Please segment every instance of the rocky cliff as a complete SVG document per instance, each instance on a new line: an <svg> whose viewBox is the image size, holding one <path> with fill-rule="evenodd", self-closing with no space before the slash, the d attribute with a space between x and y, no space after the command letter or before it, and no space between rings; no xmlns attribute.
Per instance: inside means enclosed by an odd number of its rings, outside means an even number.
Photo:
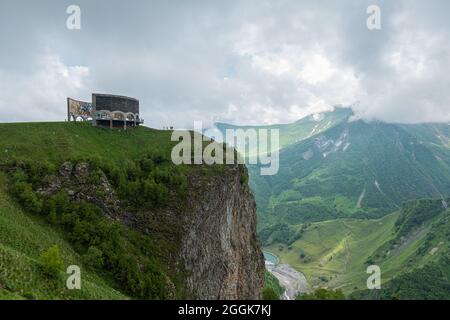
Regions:
<svg viewBox="0 0 450 320"><path fill-rule="evenodd" d="M192 176L190 182L192 189L201 191L192 193L191 207L183 214L185 226L181 254L187 274L186 281L186 288L194 297L202 299L260 299L264 278L264 259L256 235L256 207L254 199L246 183L247 172L245 166L225 166L224 173L216 176L205 184L197 175Z"/></svg>
<svg viewBox="0 0 450 320"><path fill-rule="evenodd" d="M25 293L37 299L254 299L261 298L264 276L264 260L256 235L256 214L254 198L247 185L247 169L242 165L174 165L170 154L179 141L172 141L172 131L140 127L125 131L100 129L83 122L56 123L0 124L0 149L5 151L0 159L0 265L7 270L0 274L0 297L4 294L25 298ZM41 255L51 249L57 252L63 266L59 271L59 275L52 278L42 272ZM70 265L79 265L83 275L81 290L66 290L66 268ZM16 274L19 268L24 279L5 275Z"/></svg>
<svg viewBox="0 0 450 320"><path fill-rule="evenodd" d="M38 192L50 196L62 191L74 200L92 203L101 209L107 218L122 223L164 243L171 243L163 253L163 260L168 261L168 285L169 297L180 297L176 292L183 292L181 297L200 299L261 299L264 276L264 259L256 235L256 207L254 199L247 185L247 169L241 165L225 165L219 171L199 166L190 170L188 176L188 193L185 201L174 201L169 205L156 208L136 210L120 200L105 174L100 174L96 183L92 182L90 164L65 162L61 166L59 170ZM182 288L176 287L174 278L182 279L178 282Z"/></svg>

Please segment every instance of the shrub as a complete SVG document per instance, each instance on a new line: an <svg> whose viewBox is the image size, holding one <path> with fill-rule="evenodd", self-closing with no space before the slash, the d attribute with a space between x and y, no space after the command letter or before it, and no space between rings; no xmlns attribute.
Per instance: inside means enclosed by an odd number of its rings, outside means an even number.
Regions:
<svg viewBox="0 0 450 320"><path fill-rule="evenodd" d="M60 249L58 245L54 245L47 250L42 252L39 257L40 265L43 271L47 276L51 277L56 278L63 267L63 263L60 252Z"/></svg>
<svg viewBox="0 0 450 320"><path fill-rule="evenodd" d="M279 300L279 298L278 296L273 289L269 287L265 287L263 290L263 300Z"/></svg>
<svg viewBox="0 0 450 320"><path fill-rule="evenodd" d="M12 192L20 201L23 205L26 210L32 213L40 213L42 209L42 202L37 195L33 192L32 185L28 183L24 182L16 182L12 188Z"/></svg>
<svg viewBox="0 0 450 320"><path fill-rule="evenodd" d="M345 296L341 290L340 289L336 290L331 290L322 288L318 288L320 289L316 289L313 293L305 293L297 295L296 300L345 300Z"/></svg>
<svg viewBox="0 0 450 320"><path fill-rule="evenodd" d="M36 296L31 292L24 292L23 295L23 297L27 299L28 300L36 300Z"/></svg>
<svg viewBox="0 0 450 320"><path fill-rule="evenodd" d="M248 173L243 166L241 166L239 167L240 171L240 183L243 185L248 185L249 177Z"/></svg>
<svg viewBox="0 0 450 320"><path fill-rule="evenodd" d="M275 293L276 299L277 299L282 295L285 290L280 284L278 279L268 271L266 269L265 274L265 279L263 293L263 298L265 297L264 293L268 287L270 289ZM266 293L268 300L274 300L273 297L271 298L272 293L268 291Z"/></svg>
<svg viewBox="0 0 450 320"><path fill-rule="evenodd" d="M93 268L97 268L99 269L103 267L104 261L103 253L101 250L94 246L90 246L86 253L83 257L84 260L87 265Z"/></svg>

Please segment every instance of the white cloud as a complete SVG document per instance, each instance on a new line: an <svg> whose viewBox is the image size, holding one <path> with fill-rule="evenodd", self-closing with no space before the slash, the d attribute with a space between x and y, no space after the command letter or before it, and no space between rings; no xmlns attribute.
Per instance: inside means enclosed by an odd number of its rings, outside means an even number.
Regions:
<svg viewBox="0 0 450 320"><path fill-rule="evenodd" d="M0 119L7 121L30 121L37 120L42 121L63 120L65 116L64 109L66 97L71 96L77 97L83 94L87 88L86 82L89 74L89 68L81 66L67 66L56 56L49 55L44 56L37 60L32 74L13 75L0 72L0 86L2 89L2 98L0 101Z"/></svg>
<svg viewBox="0 0 450 320"><path fill-rule="evenodd" d="M450 30L449 25L443 25L439 28L431 28L430 22L423 19L406 10L393 18L394 24L397 32L393 33L381 52L379 66L383 73L367 73L363 75L361 83L362 87L359 93L361 103L355 108L361 118L373 118L393 122L411 123L424 122L445 122L450 121L450 95L447 90L450 86L450 74L446 71L450 65L450 45L448 38Z"/></svg>
<svg viewBox="0 0 450 320"><path fill-rule="evenodd" d="M399 122L450 121L449 93L450 77L447 71L450 65L450 23L445 13L450 9L450 2L435 0L424 2L415 0L381 1L382 31L369 31L366 27L366 9L370 0L352 1L272 1L260 0L199 3L134 1L132 5L116 1L107 2L79 1L82 12L82 31L69 32L60 16L66 12L50 0L22 7L11 0L9 12L0 11L0 35L3 41L0 57L0 121L21 120L54 120L65 118L65 97L71 96L89 99L91 91L106 92L135 96L141 103L141 113L149 126L190 127L195 119L210 123L217 120L248 124L290 122L306 115L331 109L335 105L347 105L359 101L355 108L359 117ZM8 33L13 28L14 35Z"/></svg>

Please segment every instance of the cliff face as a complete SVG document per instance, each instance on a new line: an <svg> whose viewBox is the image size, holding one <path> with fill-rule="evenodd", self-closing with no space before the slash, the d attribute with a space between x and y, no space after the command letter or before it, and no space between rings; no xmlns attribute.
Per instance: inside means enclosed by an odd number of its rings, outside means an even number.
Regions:
<svg viewBox="0 0 450 320"><path fill-rule="evenodd" d="M88 164L84 163L73 164L66 161L47 185L38 191L42 194L51 195L64 190L74 201L85 201L94 204L100 208L108 219L120 222L149 236L172 244L163 257L168 269L168 285L169 297L177 297L176 292L183 292L181 297L200 299L261 299L264 277L264 258L256 236L256 207L254 199L247 185L247 171L244 166L226 165L221 172L206 168L200 166L191 170L188 176L189 182L188 194L185 201L174 201L172 205L135 212L128 206L121 202L111 186L106 175L100 175L99 182L94 185L88 180L91 172ZM180 279L182 288L175 288L175 282L171 276Z"/></svg>
<svg viewBox="0 0 450 320"><path fill-rule="evenodd" d="M247 172L244 166L235 166L225 166L224 174L218 175L206 183L197 176L191 177L190 183L193 190L198 190L192 193L191 207L184 214L185 231L182 243L181 256L187 273L186 288L196 299L260 299L264 280L264 259L256 235L256 207L254 199L245 180Z"/></svg>

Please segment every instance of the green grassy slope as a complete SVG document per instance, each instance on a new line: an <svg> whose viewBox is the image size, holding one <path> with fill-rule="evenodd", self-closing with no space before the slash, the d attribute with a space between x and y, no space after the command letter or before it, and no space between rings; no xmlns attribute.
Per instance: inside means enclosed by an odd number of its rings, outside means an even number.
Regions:
<svg viewBox="0 0 450 320"><path fill-rule="evenodd" d="M357 287L365 286L366 272L365 262L376 249L392 237L392 230L398 214L392 214L378 220L368 220L342 219L313 223L306 228L300 239L289 245L278 243L271 244L267 249L279 256L283 262L287 262L295 268L303 272L312 286L340 288L347 292Z"/></svg>
<svg viewBox="0 0 450 320"><path fill-rule="evenodd" d="M444 146L440 146L440 154L428 144L423 142L400 126L378 122L368 123L359 121L348 124L340 124L316 136L283 149L280 154L280 170L276 176L258 176L258 168L251 167L250 184L254 189L263 224L269 225L282 222L289 224L295 224L301 222L326 220L343 217L362 217L377 218L396 210L407 200L423 197L437 197L450 195L450 169L448 165L450 154Z"/></svg>
<svg viewBox="0 0 450 320"><path fill-rule="evenodd" d="M49 282L47 277L40 272L38 259L41 252L56 244L61 248L65 267L74 264L82 266L80 257L62 235L51 227L42 219L26 213L19 207L15 203L7 193L5 189L6 179L4 175L0 173L0 299L23 299L27 298L42 299L127 299L127 296L112 288L110 284L94 273L82 270L82 290L67 290L63 281L56 284ZM61 278L63 279L67 276L61 271Z"/></svg>
<svg viewBox="0 0 450 320"><path fill-rule="evenodd" d="M278 279L276 277L266 270L265 273L265 280L264 289L270 288L275 293L278 298L282 298L281 297L285 290L280 284Z"/></svg>
<svg viewBox="0 0 450 320"><path fill-rule="evenodd" d="M0 149L1 159L16 158L31 158L36 161L57 162L69 158L88 157L93 155L118 162L124 162L138 157L148 151L158 150L164 153L169 153L173 145L170 141L171 132L156 130L144 127L140 127L135 130L120 131L92 127L90 123L71 123L52 122L48 123L6 123L0 124Z"/></svg>
<svg viewBox="0 0 450 320"><path fill-rule="evenodd" d="M0 124L0 298L10 299L21 298L56 299L127 299L132 291L138 295L150 295L157 297L163 289L165 278L169 278L176 286L175 298L183 294L180 285L180 270L170 267L170 253L177 249L177 228L168 221L157 223L159 211L164 202L177 203L178 195L172 188L169 194L165 193L164 183L172 184L191 168L182 167L171 168L170 153L175 142L170 141L171 132L154 130L144 127L123 131L95 128L88 123L16 123ZM114 187L126 206L127 212L136 214L136 220L146 223L145 227L152 231L153 238L145 237L125 226L114 230L115 222L93 215L96 211L86 211L86 216L77 218L76 213L58 216L60 209L56 212L45 210L54 200L41 196L40 202L35 202L36 212L31 212L11 193L19 179L31 188L26 197L37 193L38 188L51 177L47 172L57 172L64 160L96 160L111 167L108 178L117 177ZM58 282L50 281L42 271L39 261L40 253L56 244L60 247L64 268L71 264L79 265L82 269L82 290L66 290L65 285L66 274L61 270ZM104 261L105 267L85 267L86 256L92 246L102 247L104 257L113 257ZM145 187L148 196L163 196L146 202L144 213L138 210L142 205L135 202L146 198L145 194L138 189L139 199L130 198L126 193L131 187L138 188ZM113 256L119 249L128 255L122 258ZM78 233L85 236L77 242L73 237ZM115 241L119 243L117 250L112 250ZM99 181L93 174L93 185ZM38 172L41 165L45 172ZM31 163L31 171L25 169ZM97 237L103 237L100 243ZM100 167L95 170L106 170ZM209 174L207 169L204 174Z"/></svg>
<svg viewBox="0 0 450 320"><path fill-rule="evenodd" d="M418 274L422 268L430 268L434 270L444 269L449 266L443 262L450 257L450 211L443 208L440 200L414 200L406 204L400 211L375 220L343 219L325 221L307 224L299 239L288 245L276 242L265 248L277 255L285 262L304 273L312 286L321 287L340 288L347 294L357 291L356 298L410 298L407 288L413 285L407 281L419 282L424 278ZM382 273L382 286L387 288L385 294L365 291L367 278L366 269L371 263L380 266ZM416 287L414 298L434 297ZM434 285L439 288L450 285L450 278ZM300 225L291 227L300 229ZM410 274L416 274L417 280ZM395 290L390 287L396 286Z"/></svg>

